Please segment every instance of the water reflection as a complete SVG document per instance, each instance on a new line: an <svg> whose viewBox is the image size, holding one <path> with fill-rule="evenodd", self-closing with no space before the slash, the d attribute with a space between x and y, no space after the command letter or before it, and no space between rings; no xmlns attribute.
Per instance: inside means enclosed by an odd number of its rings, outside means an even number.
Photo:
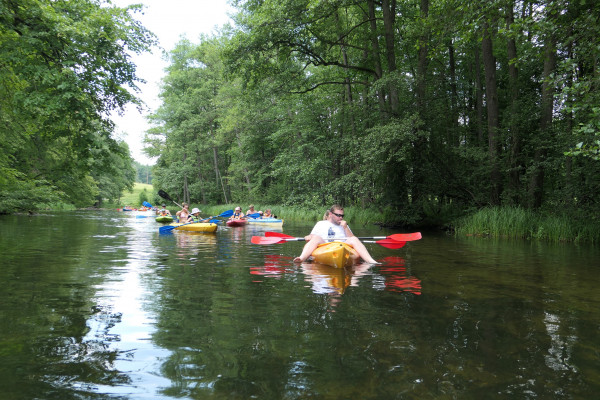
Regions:
<svg viewBox="0 0 600 400"><path fill-rule="evenodd" d="M0 371L3 398L121 399L338 398L551 398L555 399L594 398L600 385L598 367L599 276L596 265L600 256L595 249L510 242L466 241L428 235L417 244L408 243L400 252L374 246L370 250L382 265L357 265L341 271L313 264L294 265L291 258L303 248L300 241L264 247L249 244L257 229L220 227L216 234L181 232L160 236L155 221L121 213L79 212L66 215L47 215L30 218L1 217L0 341L3 360ZM295 231L286 227L286 232L297 236L311 228L300 225Z"/></svg>
<svg viewBox="0 0 600 400"><path fill-rule="evenodd" d="M277 255L264 255L264 266L250 266L250 274L272 278L280 278L285 274L292 274L301 273L305 275L305 281L311 284L312 291L318 294L343 295L348 287L357 287L362 276L372 276L372 288L394 292L408 292L417 295L421 295L421 280L412 276L408 276L405 261L402 257L389 256L382 259L382 264L377 266L365 263L361 263L345 268L337 268L316 263L304 262L299 267L292 264L293 257Z"/></svg>
<svg viewBox="0 0 600 400"><path fill-rule="evenodd" d="M405 260L401 257L388 256L382 260L382 264L378 269L379 273L384 277L384 290L395 292L409 292L417 295L421 295L421 280L415 277L407 275L407 270L405 266Z"/></svg>

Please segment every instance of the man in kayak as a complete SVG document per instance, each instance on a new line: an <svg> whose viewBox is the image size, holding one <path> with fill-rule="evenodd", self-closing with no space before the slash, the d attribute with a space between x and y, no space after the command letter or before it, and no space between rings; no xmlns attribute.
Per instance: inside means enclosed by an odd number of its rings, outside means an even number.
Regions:
<svg viewBox="0 0 600 400"><path fill-rule="evenodd" d="M171 215L169 210L167 209L166 208L166 204L162 204L162 208L156 211L156 215L161 216L169 216Z"/></svg>
<svg viewBox="0 0 600 400"><path fill-rule="evenodd" d="M344 211L342 207L338 205L333 205L330 209L326 219L316 223L310 235L305 236L306 243L300 256L295 258L294 262L300 263L306 260L320 244L337 240L342 241L352 246L363 260L368 263L374 264L379 263L373 259L364 245L358 238L354 236L347 223L344 219Z"/></svg>

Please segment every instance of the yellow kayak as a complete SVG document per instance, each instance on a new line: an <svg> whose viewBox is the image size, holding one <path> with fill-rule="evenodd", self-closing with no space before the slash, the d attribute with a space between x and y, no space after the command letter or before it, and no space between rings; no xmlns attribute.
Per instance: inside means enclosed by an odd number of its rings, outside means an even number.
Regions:
<svg viewBox="0 0 600 400"><path fill-rule="evenodd" d="M343 242L330 242L321 244L313 251L312 256L317 264L318 263L331 266L338 268L342 268L347 266L351 266L359 257L355 249L350 245Z"/></svg>
<svg viewBox="0 0 600 400"><path fill-rule="evenodd" d="M173 223L169 226L175 226L174 230L184 231L201 232L216 232L218 225L213 223L200 222L196 223L189 224Z"/></svg>

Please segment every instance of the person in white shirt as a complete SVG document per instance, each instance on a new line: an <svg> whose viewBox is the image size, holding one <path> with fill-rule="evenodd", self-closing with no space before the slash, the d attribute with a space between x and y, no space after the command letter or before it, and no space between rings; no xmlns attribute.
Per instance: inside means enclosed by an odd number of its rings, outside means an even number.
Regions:
<svg viewBox="0 0 600 400"><path fill-rule="evenodd" d="M300 263L305 261L320 244L337 240L341 240L348 244L352 245L359 255L365 262L374 264L379 263L373 259L364 245L352 232L344 219L344 211L342 207L338 205L333 205L330 209L326 219L316 223L310 235L305 236L306 243L300 256L295 258L294 262Z"/></svg>

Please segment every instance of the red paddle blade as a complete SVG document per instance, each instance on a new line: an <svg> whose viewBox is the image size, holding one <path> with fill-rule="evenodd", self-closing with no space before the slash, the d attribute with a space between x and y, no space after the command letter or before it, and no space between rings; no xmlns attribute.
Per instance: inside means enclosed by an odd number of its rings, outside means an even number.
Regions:
<svg viewBox="0 0 600 400"><path fill-rule="evenodd" d="M265 237L270 237L289 238L295 238L292 236L277 232L265 232Z"/></svg>
<svg viewBox="0 0 600 400"><path fill-rule="evenodd" d="M384 247L392 249L398 249L403 247L406 243L405 241L398 241L390 239L385 239L374 242Z"/></svg>
<svg viewBox="0 0 600 400"><path fill-rule="evenodd" d="M251 243L256 244L266 245L286 242L285 240L277 237L268 237L256 236L252 236L251 241Z"/></svg>
<svg viewBox="0 0 600 400"><path fill-rule="evenodd" d="M393 234L388 236L387 238L390 239L397 241L411 241L418 240L422 238L422 236L420 232L413 232L415 233L399 234Z"/></svg>

